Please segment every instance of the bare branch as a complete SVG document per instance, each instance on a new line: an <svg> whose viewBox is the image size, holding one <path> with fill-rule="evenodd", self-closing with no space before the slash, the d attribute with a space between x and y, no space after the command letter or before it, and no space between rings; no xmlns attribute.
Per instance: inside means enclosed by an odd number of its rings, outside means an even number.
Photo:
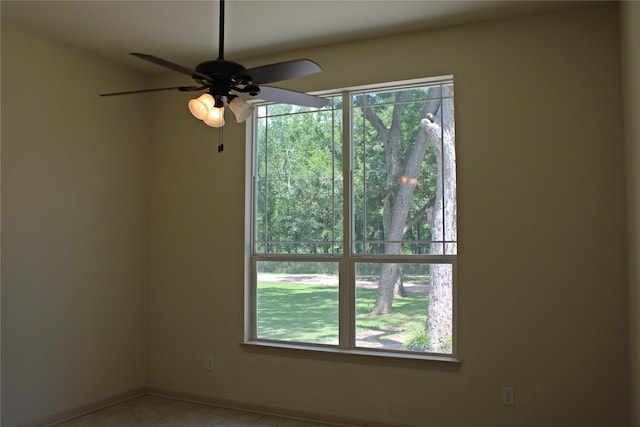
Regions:
<svg viewBox="0 0 640 427"><path fill-rule="evenodd" d="M408 218L403 231L403 236L410 230L414 227L425 217L429 218L432 213L433 208L435 200L433 196L421 209L414 213L412 217Z"/></svg>
<svg viewBox="0 0 640 427"><path fill-rule="evenodd" d="M365 119L369 121L376 131L377 131L384 143L386 143L389 137L389 131L386 127L381 119L377 115L373 107L368 106L368 107L363 108L363 112Z"/></svg>
<svg viewBox="0 0 640 427"><path fill-rule="evenodd" d="M397 94L393 112L392 117L392 121L391 128L401 130L401 122L402 114L404 110L405 102L409 92L403 90Z"/></svg>

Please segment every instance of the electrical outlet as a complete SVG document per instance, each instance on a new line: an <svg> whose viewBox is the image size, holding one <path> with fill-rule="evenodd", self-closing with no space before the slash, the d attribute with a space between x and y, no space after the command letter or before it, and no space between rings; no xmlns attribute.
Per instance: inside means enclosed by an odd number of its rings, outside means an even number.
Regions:
<svg viewBox="0 0 640 427"><path fill-rule="evenodd" d="M514 405L515 401L514 387L503 387L502 390L502 404L505 405L509 406Z"/></svg>
<svg viewBox="0 0 640 427"><path fill-rule="evenodd" d="M207 357L206 362L206 370L209 371L213 371L214 367L214 362L213 357Z"/></svg>

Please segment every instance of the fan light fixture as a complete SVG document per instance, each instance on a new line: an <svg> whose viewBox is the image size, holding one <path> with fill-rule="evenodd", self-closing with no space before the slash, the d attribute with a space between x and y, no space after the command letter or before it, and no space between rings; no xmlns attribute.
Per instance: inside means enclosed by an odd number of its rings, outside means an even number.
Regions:
<svg viewBox="0 0 640 427"><path fill-rule="evenodd" d="M224 109L226 105L233 112L238 123L244 122L252 113L253 107L242 98L255 99L276 103L285 103L314 108L321 108L328 104L328 99L295 91L266 85L275 82L312 75L321 72L322 68L316 63L308 59L299 59L264 65L246 69L242 64L224 59L224 14L225 0L220 0L219 49L218 59L201 62L194 69L180 65L152 55L141 53L130 53L135 57L191 77L197 85L146 89L101 94L101 96L111 96L171 90L186 92L206 90L204 94L188 101L188 108L194 116L209 126L218 128L224 126Z"/></svg>
<svg viewBox="0 0 640 427"><path fill-rule="evenodd" d="M252 115L253 111L253 107L246 102L242 99L238 97L234 97L236 98L231 99L228 105L235 116L238 123L242 123L243 122Z"/></svg>
<svg viewBox="0 0 640 427"><path fill-rule="evenodd" d="M191 99L188 103L188 107L193 116L202 121L209 126L214 127L221 127L225 125L224 114L224 102L221 96L215 97L208 93L205 93L197 98ZM251 106L243 100L237 97L233 97L229 102L228 105L235 116L238 123L242 123L251 115L253 110Z"/></svg>

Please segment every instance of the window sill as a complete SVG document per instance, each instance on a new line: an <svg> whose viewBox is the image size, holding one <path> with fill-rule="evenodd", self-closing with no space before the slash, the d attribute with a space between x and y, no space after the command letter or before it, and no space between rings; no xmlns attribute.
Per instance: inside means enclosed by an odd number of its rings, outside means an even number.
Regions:
<svg viewBox="0 0 640 427"><path fill-rule="evenodd" d="M295 344L279 342L261 341L246 341L239 343L244 351L255 353L273 355L281 355L347 362L386 365L384 366L426 367L447 370L458 370L463 361L451 356L441 356L430 354L406 353L402 352L359 349L344 349L328 346L305 344Z"/></svg>

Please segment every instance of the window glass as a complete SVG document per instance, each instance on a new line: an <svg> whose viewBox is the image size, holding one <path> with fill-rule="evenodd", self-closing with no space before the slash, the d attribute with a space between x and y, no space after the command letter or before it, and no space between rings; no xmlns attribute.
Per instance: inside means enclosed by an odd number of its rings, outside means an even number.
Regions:
<svg viewBox="0 0 640 427"><path fill-rule="evenodd" d="M321 110L280 104L258 107L256 149L256 167L255 252L260 253L274 253L289 254L340 253L343 249L343 214L342 144L342 111L333 102Z"/></svg>
<svg viewBox="0 0 640 427"><path fill-rule="evenodd" d="M338 345L338 265L334 262L297 262L259 261L257 265L257 337L261 339Z"/></svg>
<svg viewBox="0 0 640 427"><path fill-rule="evenodd" d="M446 284L440 290L452 289L453 279L453 265L445 263L440 264L418 263L356 263L356 347L418 352L452 353L453 333L450 317L452 315L453 301L451 292L430 292L430 286L434 277L438 276L440 281ZM393 299L393 311L383 316L371 316L386 295L380 289L381 278L387 275L396 278L389 296ZM429 310L439 314L428 317ZM440 324L427 325L429 321ZM428 333L429 329L438 333Z"/></svg>
<svg viewBox="0 0 640 427"><path fill-rule="evenodd" d="M453 98L441 98L442 85L431 85L426 87L382 92L370 92L353 96L353 111L354 221L354 252L372 254L456 254L456 187L453 110Z"/></svg>

